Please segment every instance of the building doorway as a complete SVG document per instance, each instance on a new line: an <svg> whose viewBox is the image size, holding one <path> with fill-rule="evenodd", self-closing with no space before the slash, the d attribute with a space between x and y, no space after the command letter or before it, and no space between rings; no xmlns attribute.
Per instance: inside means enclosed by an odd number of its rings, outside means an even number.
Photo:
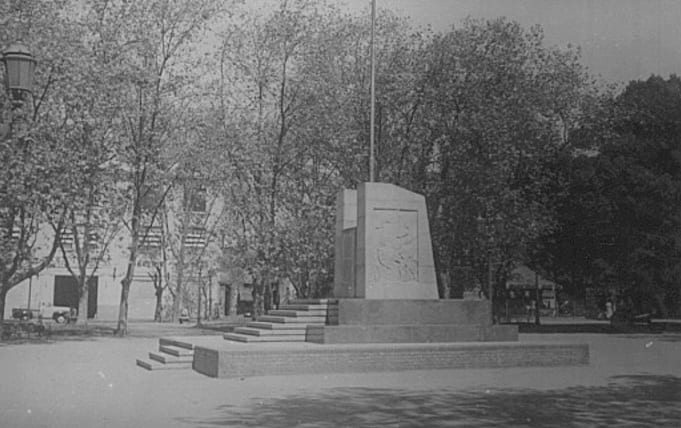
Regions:
<svg viewBox="0 0 681 428"><path fill-rule="evenodd" d="M53 305L58 306L64 306L77 309L79 300L78 284L76 280L73 276L55 276ZM94 318L97 311L98 277L91 278L88 284L88 311L87 318Z"/></svg>

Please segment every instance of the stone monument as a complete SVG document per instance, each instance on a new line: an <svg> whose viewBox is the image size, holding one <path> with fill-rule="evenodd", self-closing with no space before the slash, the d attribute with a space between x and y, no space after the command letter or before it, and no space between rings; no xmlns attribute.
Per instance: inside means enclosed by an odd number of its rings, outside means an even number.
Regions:
<svg viewBox="0 0 681 428"><path fill-rule="evenodd" d="M446 368L477 368L587 364L589 357L587 345L495 343L475 344L453 342L517 342L518 328L512 325L491 325L490 304L485 300L443 300L438 297L425 201L423 197L393 185L381 183L364 183L356 190L343 190L338 197L336 235L335 298L297 300L225 335L228 343L216 346L194 346L193 369L213 377L240 377L254 375L351 372ZM234 342L313 342L324 346L281 345L274 347L245 347ZM184 344L176 340L171 342L179 346Z"/></svg>
<svg viewBox="0 0 681 428"><path fill-rule="evenodd" d="M365 183L360 185L358 191L343 190L338 197L336 231L336 265L334 287L335 298L345 297L371 299L438 299L438 294L425 198L420 195L394 185L385 183Z"/></svg>
<svg viewBox="0 0 681 428"><path fill-rule="evenodd" d="M426 204L423 196L391 184L383 183L362 183L356 191L344 189L338 194L335 239L335 260L334 297L338 299L338 310L325 326L309 326L308 340L323 343L430 342L481 341L516 341L518 336L517 327L508 325L493 325L489 322L491 307L488 301L439 300Z"/></svg>

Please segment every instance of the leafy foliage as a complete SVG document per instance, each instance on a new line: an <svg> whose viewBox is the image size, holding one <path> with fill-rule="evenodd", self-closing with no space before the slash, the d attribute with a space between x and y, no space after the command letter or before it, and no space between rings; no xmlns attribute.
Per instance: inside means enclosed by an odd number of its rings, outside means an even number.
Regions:
<svg viewBox="0 0 681 428"><path fill-rule="evenodd" d="M290 280L300 296L324 296L332 287L334 199L340 187L354 187L368 176L370 23L367 16L349 16L331 2L308 0L272 1L268 10L210 0L101 0L71 1L26 0L0 4L0 41L5 44L19 33L40 60L35 93L25 110L13 112L7 98L1 98L3 124L12 123L11 137L2 139L1 284L2 293L45 267L54 254L64 229L76 239L75 249L62 253L83 287L106 255L89 252L90 237L96 237L101 251L121 228L127 233L127 268L121 287L119 333L127 330L128 295L140 252L144 252L151 228L163 228L163 254L157 254L156 291L170 290L176 314L188 292L189 278L212 276L219 265L251 273L259 312L271 305L271 285L283 279ZM580 64L579 49L546 47L540 27L526 29L508 19L468 20L442 34L412 27L408 20L379 9L376 25L377 81L376 154L378 178L426 195L438 271L451 281L441 281L441 296L456 295L475 284L485 288L491 268L497 286L517 263L524 262L575 289L597 284L631 288L673 305L679 274L679 218L678 77L631 83L614 103L612 92L599 90ZM198 216L190 209L192 196L200 187L208 193L209 215ZM205 232L204 248L186 250L187 238L198 225ZM53 224L49 239L38 239L43 224Z"/></svg>
<svg viewBox="0 0 681 428"><path fill-rule="evenodd" d="M597 154L566 160L566 172L569 176L569 192L561 202L560 226L555 233L546 238L548 253L553 258L553 270L578 292L589 286L614 289L631 297L642 310L656 310L666 315L679 310L678 282L680 273L681 247L679 239L681 228L681 148L679 139L681 103L681 81L674 75L667 80L654 76L645 81L631 82L615 101L611 114L593 121L612 123Z"/></svg>

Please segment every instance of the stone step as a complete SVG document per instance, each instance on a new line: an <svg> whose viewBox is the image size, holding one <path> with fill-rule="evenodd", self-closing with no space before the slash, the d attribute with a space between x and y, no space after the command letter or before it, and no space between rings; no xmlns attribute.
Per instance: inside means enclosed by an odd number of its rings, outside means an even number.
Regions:
<svg viewBox="0 0 681 428"><path fill-rule="evenodd" d="M194 349L193 348L193 344L190 342L185 341L181 339L171 338L160 338L159 341L160 345L166 345L173 346L190 350Z"/></svg>
<svg viewBox="0 0 681 428"><path fill-rule="evenodd" d="M311 324L325 324L325 316L302 316L298 317L288 316L262 315L264 316L258 317L257 321L265 322L278 323L290 323L294 324L296 323Z"/></svg>
<svg viewBox="0 0 681 428"><path fill-rule="evenodd" d="M305 330L307 324L301 323L279 323L269 322L254 321L246 323L246 327L268 330Z"/></svg>
<svg viewBox="0 0 681 428"><path fill-rule="evenodd" d="M247 327L238 327L232 332L236 333L257 336L270 336L274 335L278 336L295 335L304 335L306 331L306 325L300 325L300 328L292 329L262 329Z"/></svg>
<svg viewBox="0 0 681 428"><path fill-rule="evenodd" d="M305 342L306 338L304 331L303 333L295 335L269 335L259 336L246 334L236 333L226 333L223 335L224 339L233 341L242 342Z"/></svg>
<svg viewBox="0 0 681 428"><path fill-rule="evenodd" d="M299 313L319 315L336 314L338 313L338 309L336 308L312 307L308 305L283 305L278 309L269 311L269 315L273 312L283 311Z"/></svg>
<svg viewBox="0 0 681 428"><path fill-rule="evenodd" d="M285 310L278 309L280 310L273 310L269 311L268 315L274 316L295 317L314 317L325 318L327 312L326 310L314 311Z"/></svg>
<svg viewBox="0 0 681 428"><path fill-rule="evenodd" d="M153 360L149 360L137 359L136 362L137 366L141 367L148 370L163 370L186 369L192 369L192 362L186 363L168 364L164 364Z"/></svg>
<svg viewBox="0 0 681 428"><path fill-rule="evenodd" d="M174 364L191 363L193 360L193 356L175 356L163 353L149 352L149 359L165 364Z"/></svg>
<svg viewBox="0 0 681 428"><path fill-rule="evenodd" d="M336 304L337 306L338 300L338 299L298 299L290 301L290 304Z"/></svg>
<svg viewBox="0 0 681 428"><path fill-rule="evenodd" d="M192 356L195 351L188 349L179 347L171 345L159 345L159 350L164 353L167 354L178 357L185 356Z"/></svg>
<svg viewBox="0 0 681 428"><path fill-rule="evenodd" d="M316 304L283 304L285 305L280 305L278 309L291 310L297 310L306 311L313 310L338 311L338 305Z"/></svg>

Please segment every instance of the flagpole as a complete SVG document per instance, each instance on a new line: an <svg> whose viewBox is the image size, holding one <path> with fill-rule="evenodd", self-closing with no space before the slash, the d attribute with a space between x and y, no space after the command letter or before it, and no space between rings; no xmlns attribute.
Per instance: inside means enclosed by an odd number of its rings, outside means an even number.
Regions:
<svg viewBox="0 0 681 428"><path fill-rule="evenodd" d="M375 49L374 45L375 31L375 21L376 9L375 0L371 0L371 39L370 43L371 53L370 61L371 65L370 90L371 91L370 100L370 143L369 152L370 150L369 159L369 182L375 182L375 164L374 151L375 129Z"/></svg>

